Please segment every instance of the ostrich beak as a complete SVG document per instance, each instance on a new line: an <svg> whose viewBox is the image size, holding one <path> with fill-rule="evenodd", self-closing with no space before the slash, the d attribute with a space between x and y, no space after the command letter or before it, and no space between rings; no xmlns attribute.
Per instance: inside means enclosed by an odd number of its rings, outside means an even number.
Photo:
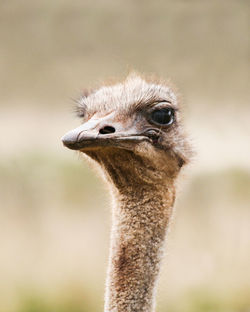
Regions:
<svg viewBox="0 0 250 312"><path fill-rule="evenodd" d="M136 128L127 125L120 122L116 122L111 118L107 118L107 116L104 118L92 118L88 121L77 128L68 132L62 137L62 141L64 145L70 149L75 150L86 150L108 146L116 147L121 148L128 148L128 144L133 144L143 141L150 141L149 137L141 134L138 134Z"/></svg>
<svg viewBox="0 0 250 312"><path fill-rule="evenodd" d="M80 141L82 141L82 137L84 133L86 135L84 136L89 136L90 139L93 139L96 135L93 130L98 125L98 121L94 122L90 120L91 121L89 121L74 129L66 133L61 139L63 143L66 147L71 148L75 145L79 144ZM89 133L92 132L92 134Z"/></svg>

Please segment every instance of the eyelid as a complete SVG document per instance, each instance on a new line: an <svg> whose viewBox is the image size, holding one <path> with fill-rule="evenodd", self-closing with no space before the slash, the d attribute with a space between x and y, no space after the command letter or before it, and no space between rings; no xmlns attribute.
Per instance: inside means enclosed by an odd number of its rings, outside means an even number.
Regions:
<svg viewBox="0 0 250 312"><path fill-rule="evenodd" d="M157 104L151 106L149 110L149 112L151 112L157 109L162 109L167 108L165 109L169 108L173 110L174 112L179 110L177 109L179 108L174 107L171 102L167 101L160 101L162 102L158 102Z"/></svg>
<svg viewBox="0 0 250 312"><path fill-rule="evenodd" d="M170 107L174 109L174 110L178 110L176 108L171 105L173 105L170 101L163 99L165 100L160 99L162 100L150 100L147 102L146 102L142 100L135 104L135 106L131 109L130 113L133 114L136 112L143 112L147 111L149 112L153 110L157 107L159 106L160 108L162 105L162 109L164 107Z"/></svg>

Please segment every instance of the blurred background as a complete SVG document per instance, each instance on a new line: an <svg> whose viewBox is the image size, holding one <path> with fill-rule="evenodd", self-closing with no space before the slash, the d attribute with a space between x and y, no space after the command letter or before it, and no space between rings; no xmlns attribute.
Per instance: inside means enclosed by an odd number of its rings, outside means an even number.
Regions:
<svg viewBox="0 0 250 312"><path fill-rule="evenodd" d="M250 312L250 121L249 93L247 88L249 60L249 1L238 0L201 1L197 0L183 1L95 0L55 1L41 0L34 1L0 0L0 242L0 312L97 312L103 310L104 285L108 255L110 223L110 203L106 188L78 155L62 146L60 136L80 123L74 116L74 98L78 98L83 89L97 85L110 78L123 79L132 68L144 73L154 73L166 79L170 78L177 86L182 96L186 125L198 155L181 177L174 221L171 226L158 293L158 312Z"/></svg>

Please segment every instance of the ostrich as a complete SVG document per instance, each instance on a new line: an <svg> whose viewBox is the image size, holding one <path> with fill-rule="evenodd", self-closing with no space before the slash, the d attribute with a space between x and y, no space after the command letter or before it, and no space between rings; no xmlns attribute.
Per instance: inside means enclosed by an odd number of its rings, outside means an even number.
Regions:
<svg viewBox="0 0 250 312"><path fill-rule="evenodd" d="M155 311L155 299L156 285L163 253L164 243L175 200L175 182L180 170L189 160L191 151L181 125L180 116L176 95L165 82L152 79L147 79L134 73L128 76L124 82L102 87L81 97L77 111L82 120L81 126L67 133L62 138L63 144L70 149L80 151L101 168L107 181L111 187L113 199L111 241L106 287L105 302L105 312L149 312Z"/></svg>

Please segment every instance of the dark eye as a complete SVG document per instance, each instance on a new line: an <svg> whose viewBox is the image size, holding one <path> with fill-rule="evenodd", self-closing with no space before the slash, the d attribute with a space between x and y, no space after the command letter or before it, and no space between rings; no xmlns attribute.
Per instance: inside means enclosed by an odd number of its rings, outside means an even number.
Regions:
<svg viewBox="0 0 250 312"><path fill-rule="evenodd" d="M84 117L86 113L86 107L84 105L78 104L76 108L75 109L75 110L77 117L81 118L85 118Z"/></svg>
<svg viewBox="0 0 250 312"><path fill-rule="evenodd" d="M163 109L158 109L154 110L151 114L151 120L156 123L162 125L169 125L173 123L174 119L174 110L171 108L161 108Z"/></svg>

